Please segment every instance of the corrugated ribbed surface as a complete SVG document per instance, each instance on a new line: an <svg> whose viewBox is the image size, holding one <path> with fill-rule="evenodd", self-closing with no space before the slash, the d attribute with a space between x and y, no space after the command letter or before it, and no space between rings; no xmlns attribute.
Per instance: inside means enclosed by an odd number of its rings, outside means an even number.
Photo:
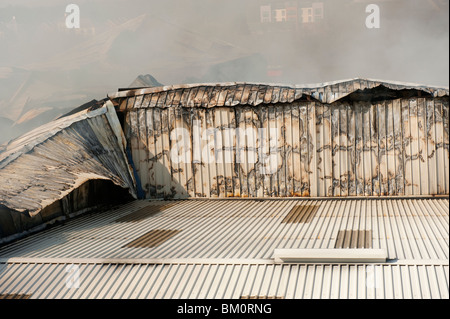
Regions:
<svg viewBox="0 0 450 319"><path fill-rule="evenodd" d="M84 216L54 228L5 246L0 251L0 296L36 298L232 298L310 298L371 299L449 298L448 237L449 227L449 199L277 200L193 200L158 202L136 201L112 211ZM371 247L387 249L389 262L381 264L277 264L271 258L274 248L323 248L346 247L346 236L351 233L371 237ZM155 229L176 229L181 230L156 247L122 247ZM312 219L303 223L287 223L282 221L298 205L318 207ZM155 212L139 219L117 223L117 219L148 207L150 212L153 205ZM168 236L162 232L158 239Z"/></svg>
<svg viewBox="0 0 450 319"><path fill-rule="evenodd" d="M152 248L156 247L160 245L174 236L182 230L164 229L153 229L129 243L123 246L123 248Z"/></svg>
<svg viewBox="0 0 450 319"><path fill-rule="evenodd" d="M449 199L411 199L315 200L270 200L258 201L241 199L243 200L198 200L168 201L175 204L138 222L120 223L114 222L119 218L139 210L144 207L159 204L154 202L136 201L113 211L81 217L64 225L37 234L6 246L0 249L0 258L25 257L82 258L209 258L248 259L271 258L274 248L335 248L342 231L370 231L372 240L367 245L375 249L386 248L389 260L441 260L449 262ZM154 229L177 229L182 231L155 248L122 248L127 244ZM288 223L282 222L294 206L299 204L320 205L311 221L304 223Z"/></svg>
<svg viewBox="0 0 450 319"><path fill-rule="evenodd" d="M382 86L392 90L419 90L437 97L450 94L448 88L441 88L409 83L381 81L380 80L355 78L347 80L314 84L301 85L265 84L237 82L219 83L206 83L166 86L153 88L135 89L109 94L109 96L116 104L120 104L120 109L123 110L132 108L161 107L214 107L243 105L256 106L260 104L291 103L305 95L310 96L323 103L332 103L354 92L375 88Z"/></svg>
<svg viewBox="0 0 450 319"><path fill-rule="evenodd" d="M146 206L138 210L132 212L126 215L120 217L113 222L122 223L137 222L141 220L145 219L166 209L175 204L176 203L172 203L168 204L162 203L161 205L155 204Z"/></svg>
<svg viewBox="0 0 450 319"><path fill-rule="evenodd" d="M424 298L449 299L449 265L399 265L329 264L313 265L287 264L283 265L227 264L163 264L124 265L110 264L79 264L78 288L67 288L68 272L65 264L0 264L0 294L29 294L31 299L40 298L107 298L133 298L159 299L168 298L198 299L213 298L218 299L225 298L229 299L265 297L271 298L320 299L420 299Z"/></svg>
<svg viewBox="0 0 450 319"><path fill-rule="evenodd" d="M134 177L128 164L125 152L125 140L113 106L105 106L91 112L83 112L54 121L35 130L10 143L0 154L0 203L13 210L22 212L27 211L32 215L36 215L40 210L62 198L87 181L94 179L103 179L110 180L121 187L129 189L130 193L136 196Z"/></svg>
<svg viewBox="0 0 450 319"><path fill-rule="evenodd" d="M301 204L295 205L282 221L282 223L307 223L311 221L315 215L318 210L320 206L319 204L314 205L307 203L303 203Z"/></svg>
<svg viewBox="0 0 450 319"><path fill-rule="evenodd" d="M250 86L249 91L254 93L254 100L261 92L261 104L238 101L229 104L217 103L208 108L202 103L191 108L184 104L160 103L161 97L153 99L154 94L177 95L170 91L128 97L125 109L125 135L131 146L134 161L146 198L225 197L288 197L383 196L436 195L449 194L449 104L448 93L441 97L416 94L410 97L385 95L372 97L370 90L366 92L363 88L375 87L381 83L354 81L309 90L334 90L343 86L344 92L353 92L357 83L362 91L358 91L359 98L323 103L317 100L279 99L283 94L294 97L297 89L283 89L266 85L262 92L260 86ZM193 90L200 92L211 90L232 90L217 94L225 100L237 93L226 86L212 86L207 89L190 88L189 97L195 100ZM409 87L397 86L398 93ZM271 95L267 103L263 104L269 91Z"/></svg>
<svg viewBox="0 0 450 319"><path fill-rule="evenodd" d="M371 230L342 230L338 232L335 248L371 248L373 239L372 232Z"/></svg>

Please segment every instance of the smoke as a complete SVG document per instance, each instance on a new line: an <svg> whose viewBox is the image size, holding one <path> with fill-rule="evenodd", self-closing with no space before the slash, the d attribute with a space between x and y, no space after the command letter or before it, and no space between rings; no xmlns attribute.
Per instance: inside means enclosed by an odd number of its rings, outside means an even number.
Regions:
<svg viewBox="0 0 450 319"><path fill-rule="evenodd" d="M165 85L192 82L240 81L255 82L271 82L291 84L313 83L358 77L410 82L441 86L449 86L449 21L448 0L395 0L387 1L343 0L289 1L298 5L300 18L297 27L282 22L260 23L260 5L285 6L286 1L266 0L166 0L162 1L86 0L67 1L53 0L3 0L0 4L0 112L0 143L24 131L60 115L92 99L100 99L122 87L128 87L139 74L150 74ZM323 18L309 24L301 23L301 7L311 7L313 2L324 4ZM65 9L70 2L80 7L80 29L68 29L65 24ZM372 2L380 7L380 28L368 29L365 23L368 14L365 9Z"/></svg>

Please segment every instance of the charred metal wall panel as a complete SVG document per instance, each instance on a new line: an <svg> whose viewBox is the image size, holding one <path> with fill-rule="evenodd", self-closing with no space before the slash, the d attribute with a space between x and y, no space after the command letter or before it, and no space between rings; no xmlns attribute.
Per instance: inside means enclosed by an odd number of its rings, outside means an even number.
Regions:
<svg viewBox="0 0 450 319"><path fill-rule="evenodd" d="M347 196L448 195L449 184L448 91L396 86L361 80L324 86L315 89L243 84L213 86L201 85L188 87L151 89L125 92L112 98L119 110L125 113L125 135L131 146L133 159L147 198L220 197L275 197L308 196L328 197Z"/></svg>

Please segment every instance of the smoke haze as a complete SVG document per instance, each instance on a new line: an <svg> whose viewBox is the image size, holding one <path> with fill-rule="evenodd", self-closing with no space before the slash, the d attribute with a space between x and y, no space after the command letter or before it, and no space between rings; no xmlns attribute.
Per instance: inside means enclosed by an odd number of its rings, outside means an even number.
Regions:
<svg viewBox="0 0 450 319"><path fill-rule="evenodd" d="M65 1L55 0L0 0L0 144L29 129L52 119L93 99L100 99L122 87L127 87L140 75L149 74L164 85L197 82L239 81L294 84L315 83L359 77L393 81L411 82L439 86L449 86L449 3L444 0L386 0L382 1L342 0L290 1L297 4L299 9L310 6L314 3L323 3L323 15L319 21L305 25L300 19L297 25L278 22L261 23L261 6L270 5L274 8L289 1L254 0L166 0L162 1L86 0ZM68 29L65 24L65 8L72 2L80 7L80 29ZM365 9L372 2L380 7L380 29L368 29L365 24L368 14Z"/></svg>

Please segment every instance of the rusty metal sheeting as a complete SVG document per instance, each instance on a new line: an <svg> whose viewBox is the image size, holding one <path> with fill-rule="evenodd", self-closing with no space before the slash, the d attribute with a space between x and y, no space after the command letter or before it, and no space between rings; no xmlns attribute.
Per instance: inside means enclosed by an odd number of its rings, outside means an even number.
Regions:
<svg viewBox="0 0 450 319"><path fill-rule="evenodd" d="M106 106L90 112L84 111L52 122L32 131L7 145L0 154L0 204L19 212L28 212L32 216L36 215L44 208L59 200L87 181L94 179L110 180L115 184L129 190L132 195L136 196L134 177L127 161L125 150L126 141L123 134L113 106L108 101Z"/></svg>
<svg viewBox="0 0 450 319"><path fill-rule="evenodd" d="M175 204L158 213L133 223L115 223L117 219L145 208L161 207L154 201L134 201L115 210L82 216L69 222L65 225L42 232L0 248L0 260L19 258L27 259L78 258L93 259L118 258L138 261L143 258L158 260L183 259L188 262L198 259L247 260L271 259L275 249L323 249L370 248L386 250L389 261L429 262L435 260L448 264L449 254L449 199L360 199L356 200L342 199L307 200L303 199L279 199L258 201L253 199L212 200L189 199L167 202ZM129 243L156 229L183 230L155 248L123 248ZM285 223L285 219L297 204L318 208L311 220L304 223ZM343 232L352 235L342 237ZM353 232L359 232L354 237Z"/></svg>
<svg viewBox="0 0 450 319"><path fill-rule="evenodd" d="M301 101L253 106L244 106L204 108L158 107L132 108L127 111L125 117L125 135L130 144L137 173L147 198L222 197L276 197L309 196L318 197L355 196L380 196L449 195L449 100L446 96L400 98L377 101L340 101L330 104L325 104L315 101Z"/></svg>
<svg viewBox="0 0 450 319"><path fill-rule="evenodd" d="M249 83L241 82L207 83L177 85L138 89L122 91L107 95L121 110L152 107L164 108L169 107L215 107L240 105L257 106L262 104L291 103L302 98L310 97L323 103L333 103L353 93L362 91L366 94L368 90L383 87L393 91L416 90L435 97L449 96L449 87L435 87L410 83L355 78L347 80L304 85L266 84Z"/></svg>
<svg viewBox="0 0 450 319"><path fill-rule="evenodd" d="M69 265L78 267L79 280L75 289L68 285L67 263L0 263L0 271L3 280L0 281L0 294L13 295L19 291L22 295L26 293L30 299L207 299L271 298L298 299L449 299L449 265L428 265L424 264L410 265L383 264L277 264L223 263L187 263L123 264L108 263L98 264L86 263Z"/></svg>

